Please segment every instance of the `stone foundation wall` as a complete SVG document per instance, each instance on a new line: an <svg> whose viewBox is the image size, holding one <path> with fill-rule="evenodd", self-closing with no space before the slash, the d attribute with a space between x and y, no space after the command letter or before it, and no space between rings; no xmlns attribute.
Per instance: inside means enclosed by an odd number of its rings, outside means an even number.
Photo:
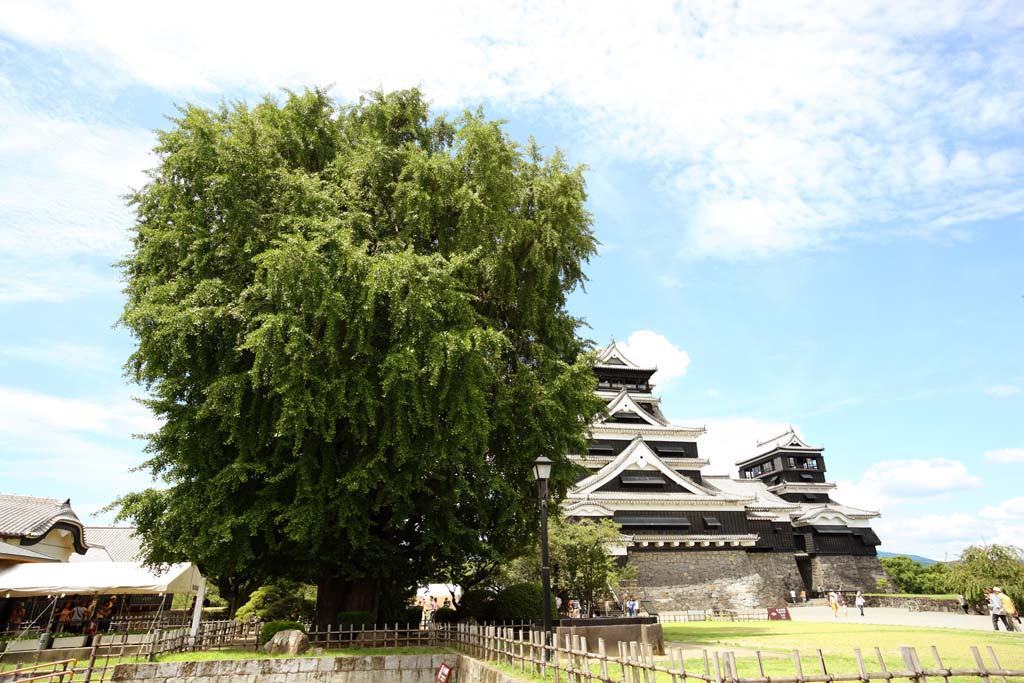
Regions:
<svg viewBox="0 0 1024 683"><path fill-rule="evenodd" d="M782 552L753 552L737 549L709 551L642 551L629 553L629 562L636 567L638 585L659 611L675 611L712 608L741 610L785 606L791 589L800 592L804 587L794 554ZM819 588L829 589L840 586L845 590L877 591L877 579L886 577L878 558L874 556L831 555L811 558L812 582L808 595L813 596Z"/></svg>
<svg viewBox="0 0 1024 683"><path fill-rule="evenodd" d="M766 588L776 597L776 602L761 605L767 607L777 607L789 601L789 591L793 590L799 595L800 591L804 589L803 580L799 572L795 558L791 553L748 553L750 560L755 569L766 583Z"/></svg>
<svg viewBox="0 0 1024 683"><path fill-rule="evenodd" d="M674 611L709 608L743 610L775 605L780 601L781 592L762 577L747 551L737 549L712 551L646 551L630 553L629 560L638 570L637 583L659 611Z"/></svg>
<svg viewBox="0 0 1024 683"><path fill-rule="evenodd" d="M116 666L111 680L115 683L125 683L144 680L148 683L220 683L230 680L272 683L433 683L436 671L445 660L458 672L460 660L467 660L457 655L381 655L357 657L315 657L150 663L146 664L121 664ZM476 679L466 678L460 680L471 681Z"/></svg>
<svg viewBox="0 0 1024 683"><path fill-rule="evenodd" d="M821 555L811 558L812 573L812 588L816 592L821 588L829 589L840 587L844 590L861 590L865 592L877 592L877 579L888 578L883 569L877 556Z"/></svg>

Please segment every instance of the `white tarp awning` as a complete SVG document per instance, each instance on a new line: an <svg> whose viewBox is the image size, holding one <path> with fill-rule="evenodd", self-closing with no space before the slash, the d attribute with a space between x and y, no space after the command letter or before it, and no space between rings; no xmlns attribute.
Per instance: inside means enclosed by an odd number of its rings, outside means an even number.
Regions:
<svg viewBox="0 0 1024 683"><path fill-rule="evenodd" d="M137 562L108 562L96 563L85 562L81 563L32 563L18 564L0 571L0 597L69 594L133 594L196 593L202 575L195 566L189 563L172 565L163 573L156 573Z"/></svg>

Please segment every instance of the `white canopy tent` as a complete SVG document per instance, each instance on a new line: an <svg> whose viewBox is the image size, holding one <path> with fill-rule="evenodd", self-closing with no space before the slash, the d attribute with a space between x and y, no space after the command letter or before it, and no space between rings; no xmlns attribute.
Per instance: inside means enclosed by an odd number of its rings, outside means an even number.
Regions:
<svg viewBox="0 0 1024 683"><path fill-rule="evenodd" d="M101 594L154 594L179 593L194 594L200 592L202 576L194 565L188 563L171 565L165 572L157 573L136 562L115 562L85 563L27 563L15 565L0 571L0 597L16 597L65 594L70 595Z"/></svg>

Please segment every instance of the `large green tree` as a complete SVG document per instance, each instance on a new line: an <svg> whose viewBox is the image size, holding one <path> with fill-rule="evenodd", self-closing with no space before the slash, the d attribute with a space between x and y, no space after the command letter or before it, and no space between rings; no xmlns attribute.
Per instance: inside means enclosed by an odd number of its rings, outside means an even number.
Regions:
<svg viewBox="0 0 1024 683"><path fill-rule="evenodd" d="M340 106L319 89L255 105L185 106L158 137L155 166L146 185L130 197L136 211L132 251L122 264L128 298L121 320L138 341L126 369L149 393L148 405L164 423L149 439L146 467L167 486L123 497L122 512L140 528L150 562L190 559L224 581L233 576L247 585L275 576L318 583L318 623L325 624L341 609L379 611L401 588L450 568L507 556L536 533L536 506L529 464L540 454L565 464L565 453L584 449L588 421L601 409L580 324L566 309L566 297L584 281L583 265L595 249L581 168L570 168L558 151L546 158L534 142L523 148L478 110L451 120L432 116L420 92L372 93L351 106ZM573 479L567 463L552 475L556 497Z"/></svg>

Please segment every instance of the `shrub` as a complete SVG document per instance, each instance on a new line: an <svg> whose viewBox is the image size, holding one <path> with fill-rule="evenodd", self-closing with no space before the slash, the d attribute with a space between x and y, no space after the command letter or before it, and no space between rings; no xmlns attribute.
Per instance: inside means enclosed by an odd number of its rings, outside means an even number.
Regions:
<svg viewBox="0 0 1024 683"><path fill-rule="evenodd" d="M310 587L294 582L282 580L262 586L253 592L248 601L236 610L235 619L239 621L246 621L254 615L260 621L290 620L301 617L312 618L315 604L310 595Z"/></svg>
<svg viewBox="0 0 1024 683"><path fill-rule="evenodd" d="M457 623L460 617L457 611L449 607L441 607L434 612L433 617L434 624L450 624Z"/></svg>
<svg viewBox="0 0 1024 683"><path fill-rule="evenodd" d="M423 609L419 606L410 606L405 609L404 623L410 625L417 625L421 623L423 618Z"/></svg>
<svg viewBox="0 0 1024 683"><path fill-rule="evenodd" d="M458 603L458 610L461 618L473 617L479 623L495 621L495 592L487 589L473 589L465 592Z"/></svg>
<svg viewBox="0 0 1024 683"><path fill-rule="evenodd" d="M374 625L374 620L371 614L365 611L342 611L337 614L337 621L339 626L351 626Z"/></svg>
<svg viewBox="0 0 1024 683"><path fill-rule="evenodd" d="M300 622L288 620L276 620L264 623L260 631L259 640L260 644L264 644L270 641L276 633L287 630L300 630L305 633L305 627Z"/></svg>
<svg viewBox="0 0 1024 683"><path fill-rule="evenodd" d="M509 586L498 593L495 599L495 619L502 621L536 621L542 619L542 590L540 585L531 583L522 583ZM552 600L552 614L555 614L554 600Z"/></svg>

